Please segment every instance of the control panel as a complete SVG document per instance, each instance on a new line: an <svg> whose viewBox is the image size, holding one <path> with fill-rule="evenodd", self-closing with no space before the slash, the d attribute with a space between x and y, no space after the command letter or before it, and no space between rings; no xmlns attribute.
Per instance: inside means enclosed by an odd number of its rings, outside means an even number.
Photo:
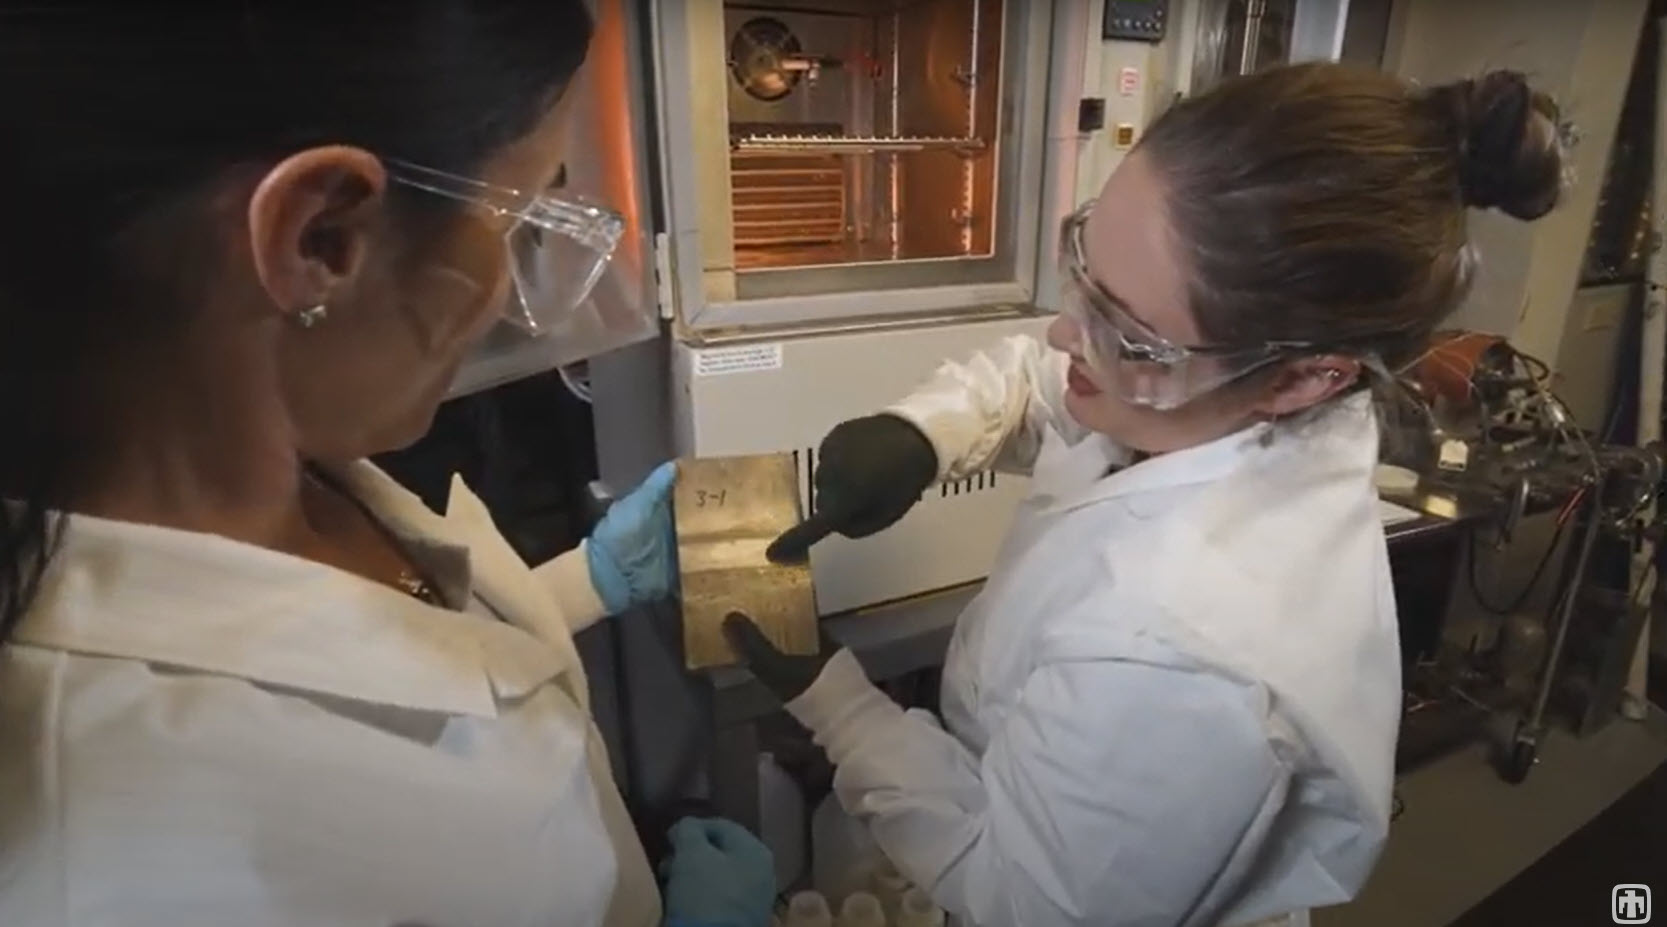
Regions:
<svg viewBox="0 0 1667 927"><path fill-rule="evenodd" d="M1102 37L1108 40L1130 40L1156 43L1164 38L1167 23L1169 7L1167 0L1108 0L1105 4Z"/></svg>

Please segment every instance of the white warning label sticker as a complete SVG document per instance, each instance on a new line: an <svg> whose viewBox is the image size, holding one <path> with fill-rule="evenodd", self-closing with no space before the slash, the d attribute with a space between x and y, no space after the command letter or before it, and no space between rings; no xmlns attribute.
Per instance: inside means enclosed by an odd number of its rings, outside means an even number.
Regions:
<svg viewBox="0 0 1667 927"><path fill-rule="evenodd" d="M781 343L741 345L698 350L694 357L694 376L705 377L751 372L778 370L783 366L783 352Z"/></svg>

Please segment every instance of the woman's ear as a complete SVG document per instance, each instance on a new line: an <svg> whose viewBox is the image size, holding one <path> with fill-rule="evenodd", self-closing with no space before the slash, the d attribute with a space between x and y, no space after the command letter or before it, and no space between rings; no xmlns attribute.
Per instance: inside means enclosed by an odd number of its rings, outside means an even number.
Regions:
<svg viewBox="0 0 1667 927"><path fill-rule="evenodd" d="M292 315L325 302L361 269L368 249L371 229L380 211L388 179L379 158L362 149L340 146L307 149L284 160L267 172L251 196L247 218L251 252L258 279L279 312Z"/></svg>
<svg viewBox="0 0 1667 927"><path fill-rule="evenodd" d="M1363 367L1358 359L1340 355L1319 355L1299 358L1285 362L1271 379L1255 408L1263 417L1273 419L1284 418L1323 403L1352 386L1360 377Z"/></svg>

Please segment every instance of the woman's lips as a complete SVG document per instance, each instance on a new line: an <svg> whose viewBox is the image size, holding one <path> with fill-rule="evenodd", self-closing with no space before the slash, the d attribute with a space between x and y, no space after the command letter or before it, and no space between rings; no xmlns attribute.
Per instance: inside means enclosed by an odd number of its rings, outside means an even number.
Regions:
<svg viewBox="0 0 1667 927"><path fill-rule="evenodd" d="M1082 371L1077 363L1073 362L1068 369L1067 384L1069 391L1081 397L1090 397L1099 395L1101 391L1086 374Z"/></svg>

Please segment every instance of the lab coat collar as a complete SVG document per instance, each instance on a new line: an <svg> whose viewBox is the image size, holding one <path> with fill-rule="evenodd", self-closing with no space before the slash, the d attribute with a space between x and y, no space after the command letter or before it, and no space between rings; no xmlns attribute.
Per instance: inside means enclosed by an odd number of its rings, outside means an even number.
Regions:
<svg viewBox="0 0 1667 927"><path fill-rule="evenodd" d="M1236 469L1262 445L1269 426L1264 422L1202 445L1149 458L1136 464L1115 470L1079 492L1066 495L1050 507L1050 511L1060 513L1114 499L1126 499L1166 489L1215 481ZM1105 455L1104 449L1090 442L1084 442L1076 449L1083 453ZM1107 462L1115 466L1123 461L1107 457Z"/></svg>
<svg viewBox="0 0 1667 927"><path fill-rule="evenodd" d="M392 589L321 564L220 537L71 514L66 521L62 545L42 582L37 601L14 633L18 644L90 655L142 660L156 665L242 678L272 686L406 708L480 717L496 716L496 698L515 698L578 666L555 648L505 623L426 604ZM470 552L468 563L480 562L476 593L503 616L539 604L517 587L496 548L475 553L469 541L482 540L472 518L458 526L427 511L416 499L368 464L356 464L336 474L393 532ZM581 677L568 687L580 698L585 688Z"/></svg>
<svg viewBox="0 0 1667 927"><path fill-rule="evenodd" d="M1319 435L1351 435L1358 430L1368 434L1374 427L1370 395L1349 396L1291 423L1296 432L1288 439L1273 432L1274 424L1261 422L1209 443L1151 458L1111 473L1080 492L1064 496L1048 510L1062 512L1113 499L1131 500L1169 489L1214 482L1273 453L1283 453L1292 440L1302 440L1305 451L1294 456L1293 467L1325 467L1331 443L1311 440ZM1090 454L1105 454L1104 449L1085 442L1075 450ZM1366 446L1348 439L1336 446L1351 454L1352 448ZM1107 457L1109 464L1119 464L1121 460Z"/></svg>
<svg viewBox="0 0 1667 927"><path fill-rule="evenodd" d="M519 698L557 675L579 705L588 709L589 695L583 668L560 608L496 527L485 504L454 474L444 517L435 514L413 494L377 468L365 462L352 463L332 474L401 538L441 540L467 551L473 592L505 622L533 636L543 646L515 646L523 635L493 635L496 646L490 663L495 691L503 698Z"/></svg>

